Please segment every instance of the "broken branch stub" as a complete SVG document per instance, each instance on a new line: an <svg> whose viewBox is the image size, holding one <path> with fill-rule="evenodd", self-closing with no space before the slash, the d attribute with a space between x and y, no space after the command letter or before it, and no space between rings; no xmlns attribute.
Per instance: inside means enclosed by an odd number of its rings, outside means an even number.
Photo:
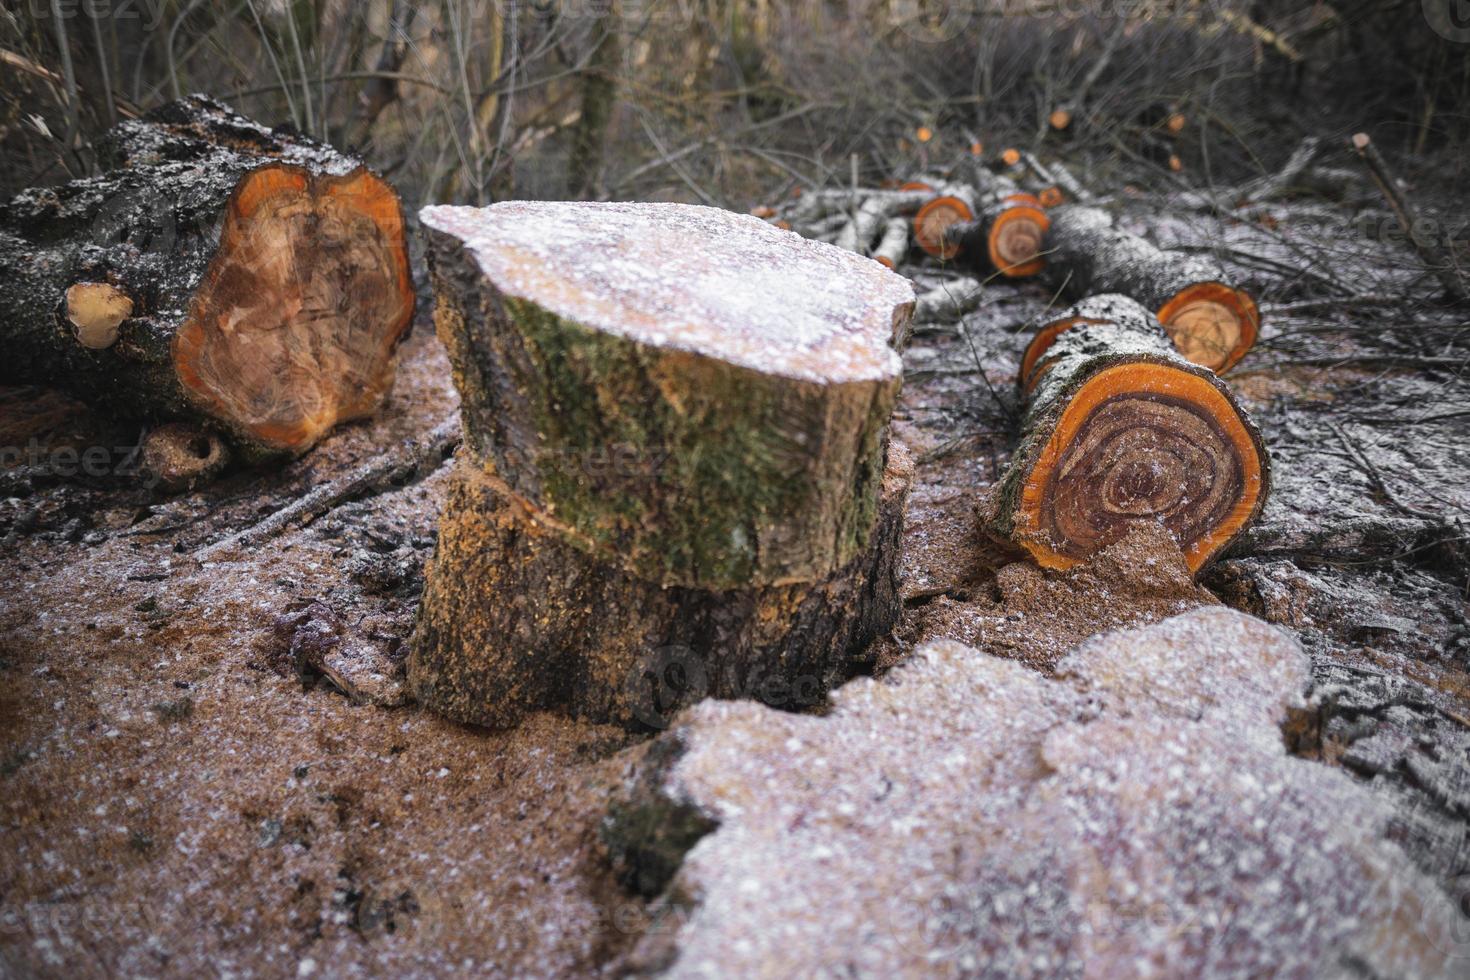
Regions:
<svg viewBox="0 0 1470 980"><path fill-rule="evenodd" d="M453 361L469 448L475 460L574 544L655 584L721 588L815 581L861 554L874 522L887 423L902 375L895 343L905 334L915 298L906 280L860 256L718 209L678 205L507 202L481 209L437 205L422 211L437 295L436 325Z"/></svg>
<svg viewBox="0 0 1470 980"><path fill-rule="evenodd" d="M1211 259L1161 249L1138 236L1114 227L1111 216L1101 209L1082 206L1063 206L1050 211L1051 224L1045 240L1048 272L1070 299L1115 292L1134 299L1156 315L1179 352L1191 361L1216 372L1224 372L1238 362L1254 345L1261 320L1256 303L1246 291L1230 284L1223 269Z"/></svg>
<svg viewBox="0 0 1470 980"><path fill-rule="evenodd" d="M1137 522L1160 522L1177 539L1194 574L1224 550L1259 515L1269 488L1269 461L1258 430L1216 375L1180 356L1156 318L1138 303L1122 295L1102 295L1080 302L1040 331L1023 359L1022 382L1029 398L1019 444L994 498L990 525L997 534L1026 548L1044 568L1069 568L1122 537Z"/></svg>
<svg viewBox="0 0 1470 980"><path fill-rule="evenodd" d="M408 328L415 303L397 194L356 159L295 134L265 128L207 97L193 96L116 126L97 145L104 173L57 187L27 190L0 208L0 274L8 283L0 298L0 338L6 346L0 382L57 385L125 417L203 425L218 430L248 457L300 454L340 421L370 415L392 385L396 346Z"/></svg>

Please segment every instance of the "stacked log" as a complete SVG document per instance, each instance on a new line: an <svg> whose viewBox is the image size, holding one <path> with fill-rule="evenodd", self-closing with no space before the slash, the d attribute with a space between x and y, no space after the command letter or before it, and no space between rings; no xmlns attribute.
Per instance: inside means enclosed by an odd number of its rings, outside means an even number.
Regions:
<svg viewBox="0 0 1470 980"><path fill-rule="evenodd" d="M991 270L1011 279L1038 274L1044 268L1043 241L1050 219L1038 198L1024 191L1010 178L996 174L977 162L973 169L973 185L950 185L918 209L914 219L914 240L929 255L944 260L961 260L973 268Z"/></svg>
<svg viewBox="0 0 1470 980"><path fill-rule="evenodd" d="M486 208L431 207L422 212L437 298L436 327L452 358L466 437L427 581L409 665L409 679L423 703L456 720L504 728L543 708L626 725L654 724L680 703L705 695L755 697L787 705L807 703L862 664L869 641L891 628L899 614L895 564L908 476L887 457L887 425L902 375L897 353L915 300L905 280L854 255L725 211L676 205L615 205L509 202Z"/></svg>
<svg viewBox="0 0 1470 980"><path fill-rule="evenodd" d="M1258 515L1268 492L1269 462L1258 430L1215 374L1181 356L1157 318L1137 301L1115 294L1091 297L1064 313L1049 344L1022 368L1027 398L1021 440L994 498L990 524L994 533L1027 549L1044 568L1070 568L1115 541L1138 522L1161 522L1178 540L1190 569L1196 573L1224 550Z"/></svg>
<svg viewBox="0 0 1470 980"><path fill-rule="evenodd" d="M0 208L0 337L7 354L0 362L0 383L56 385L124 417L190 425L203 446L221 434L246 458L303 453L338 422L371 414L393 384L396 346L409 327L414 305L400 204L391 188L356 159L290 132L266 129L210 99L194 96L116 126L97 147L104 174L52 188L27 191Z"/></svg>
<svg viewBox="0 0 1470 980"><path fill-rule="evenodd" d="M1260 314L1252 296L1231 284L1219 264L1208 258L1159 249L1142 238L1115 227L1109 214L1098 208L1070 205L1050 211L1050 225L1045 241L1048 274L1067 298L1072 299L1105 293L1119 293L1136 300L1157 316L1180 353L1191 361L1220 374L1236 364L1253 346L1259 331Z"/></svg>

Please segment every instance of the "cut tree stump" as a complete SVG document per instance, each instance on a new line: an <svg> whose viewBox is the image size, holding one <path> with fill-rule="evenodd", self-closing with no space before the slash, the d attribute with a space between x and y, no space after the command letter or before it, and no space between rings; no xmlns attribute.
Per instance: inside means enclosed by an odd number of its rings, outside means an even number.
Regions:
<svg viewBox="0 0 1470 980"><path fill-rule="evenodd" d="M288 131L266 129L207 97L193 96L113 128L97 146L105 173L58 187L28 190L0 208L0 337L7 354L0 362L0 384L52 384L128 418L175 421L217 429L249 458L303 453L338 422L373 413L393 382L395 348L408 328L414 305L400 204L392 189L353 158Z"/></svg>
<svg viewBox="0 0 1470 980"><path fill-rule="evenodd" d="M821 702L828 690L870 665L868 646L896 626L902 611L898 576L903 515L912 466L895 446L878 498L877 517L864 549L842 567L813 582L728 589L663 586L583 551L467 454L459 460L445 507L436 551L426 571L426 583L408 666L409 680L418 702L455 721L498 728L513 727L530 711L550 710L635 728L665 728L677 710L704 697L752 698L790 711Z"/></svg>
<svg viewBox="0 0 1470 980"><path fill-rule="evenodd" d="M1120 293L1141 303L1156 315L1179 351L1190 361L1221 373L1235 365L1256 342L1261 314L1249 293L1230 284L1222 268L1211 259L1160 249L1140 237L1114 227L1110 214L1098 208L1068 205L1050 211L1050 227L1045 239L1048 274L1069 300L1105 293Z"/></svg>
<svg viewBox="0 0 1470 980"><path fill-rule="evenodd" d="M897 348L906 337L915 296L907 281L865 258L724 210L680 205L507 202L486 208L432 207L422 211L437 299L436 326L453 363L465 433L458 474L429 571L408 671L421 701L449 717L500 727L514 725L526 711L549 709L625 724L649 724L668 704L709 694L806 704L850 673L870 640L892 627L899 613L895 562L907 477L885 470L888 422L902 375Z"/></svg>
<svg viewBox="0 0 1470 980"><path fill-rule="evenodd" d="M992 500L991 529L1023 547L1045 568L1069 568L1117 540L1138 522L1161 522L1179 542L1191 571L1196 573L1220 553L1259 515L1269 488L1269 461L1258 430L1215 374L1178 354L1158 320L1137 302L1120 295L1102 295L1079 303L1054 322L1061 325L1042 354L1029 358L1029 398L1021 428L1021 440Z"/></svg>
<svg viewBox="0 0 1470 980"><path fill-rule="evenodd" d="M478 461L577 545L655 583L718 588L814 581L844 565L864 550L874 519L887 423L902 376L896 345L907 332L915 296L907 281L868 259L726 211L692 206L505 202L482 209L436 205L421 212L434 275L437 329L449 352L460 391L467 443Z"/></svg>
<svg viewBox="0 0 1470 980"><path fill-rule="evenodd" d="M974 185L950 185L923 205L914 217L914 236L918 246L931 256L944 260L959 260L979 270L992 270L1012 279L1034 275L1046 267L1041 248L1050 219L1037 197L1022 191L1014 181L991 171L977 160L973 165Z"/></svg>

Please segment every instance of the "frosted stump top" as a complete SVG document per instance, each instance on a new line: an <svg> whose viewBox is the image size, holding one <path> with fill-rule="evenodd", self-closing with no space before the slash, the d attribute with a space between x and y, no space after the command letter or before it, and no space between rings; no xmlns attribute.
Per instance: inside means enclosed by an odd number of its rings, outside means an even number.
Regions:
<svg viewBox="0 0 1470 980"><path fill-rule="evenodd" d="M871 381L899 376L901 363L891 344L910 314L915 295L905 279L858 255L784 231L753 217L714 208L686 205L511 201L486 207L430 206L419 213L425 227L460 239L489 281L505 295L528 300L557 315L639 343L702 354L765 373L818 382Z"/></svg>

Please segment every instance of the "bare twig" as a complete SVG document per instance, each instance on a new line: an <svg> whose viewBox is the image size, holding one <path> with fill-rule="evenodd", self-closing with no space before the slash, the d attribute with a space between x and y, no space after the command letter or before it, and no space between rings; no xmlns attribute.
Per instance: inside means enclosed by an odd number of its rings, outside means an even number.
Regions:
<svg viewBox="0 0 1470 980"><path fill-rule="evenodd" d="M1470 298L1470 292L1453 253L1441 242L1430 238L1416 219L1415 211L1404 193L1398 186L1385 161L1366 133L1358 133L1352 137L1352 145L1365 163L1420 258L1441 283L1450 297L1462 302Z"/></svg>

